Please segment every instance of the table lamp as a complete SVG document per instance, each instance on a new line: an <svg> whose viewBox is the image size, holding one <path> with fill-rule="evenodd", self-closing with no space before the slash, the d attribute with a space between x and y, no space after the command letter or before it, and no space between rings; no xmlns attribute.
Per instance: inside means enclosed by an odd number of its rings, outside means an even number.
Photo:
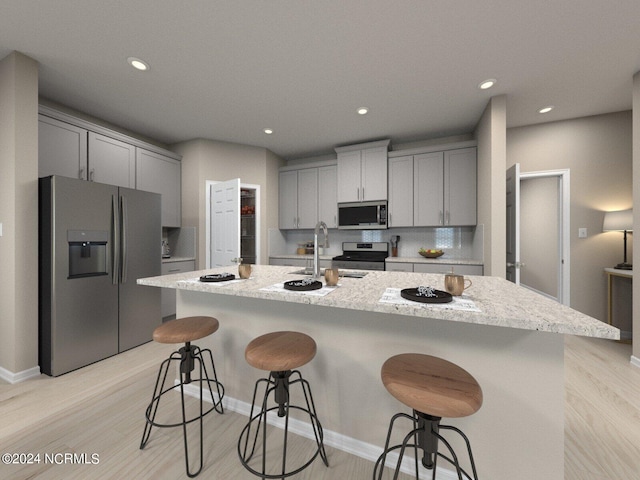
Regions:
<svg viewBox="0 0 640 480"><path fill-rule="evenodd" d="M627 232L633 232L633 214L632 209L627 209L629 210L606 212L605 215L603 225L603 231L624 231L624 256L623 263L617 264L614 268L618 269L631 270L633 266L627 262Z"/></svg>

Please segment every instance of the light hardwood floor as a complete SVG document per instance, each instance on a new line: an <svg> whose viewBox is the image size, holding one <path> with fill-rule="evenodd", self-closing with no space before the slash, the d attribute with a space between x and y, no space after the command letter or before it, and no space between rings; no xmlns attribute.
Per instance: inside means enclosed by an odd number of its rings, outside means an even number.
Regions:
<svg viewBox="0 0 640 480"><path fill-rule="evenodd" d="M74 453L98 454L99 464L9 466L0 464L1 479L185 479L182 435L179 429L155 429L145 450L138 449L143 426L142 413L150 397L158 365L172 347L150 343L141 347L55 379L44 376L15 385L0 385L0 453ZM565 436L565 480L640 480L640 369L629 365L630 346L614 342L567 336L565 354L566 377ZM199 479L256 479L237 462L236 442L246 418L228 411L224 416L213 413L205 418L205 465ZM317 480L370 479L373 463L328 447L331 468L327 468L318 460L296 478ZM295 449L305 449L309 441L295 442Z"/></svg>

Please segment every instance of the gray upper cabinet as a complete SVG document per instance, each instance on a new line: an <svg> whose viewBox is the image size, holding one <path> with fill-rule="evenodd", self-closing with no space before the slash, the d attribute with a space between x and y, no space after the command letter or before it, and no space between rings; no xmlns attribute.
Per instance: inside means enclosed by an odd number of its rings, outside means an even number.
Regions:
<svg viewBox="0 0 640 480"><path fill-rule="evenodd" d="M140 148L136 148L136 189L162 194L162 227L181 227L181 163L174 159Z"/></svg>
<svg viewBox="0 0 640 480"><path fill-rule="evenodd" d="M414 226L441 226L445 225L444 197L444 175L443 162L444 156L443 152L433 152L414 156Z"/></svg>
<svg viewBox="0 0 640 480"><path fill-rule="evenodd" d="M313 229L319 220L324 221L329 228L337 228L337 167L334 163L329 165L316 163L317 166L308 166L304 168L298 168L286 167L279 172L279 229Z"/></svg>
<svg viewBox="0 0 640 480"><path fill-rule="evenodd" d="M324 221L329 228L337 228L337 165L332 165L318 168L318 221Z"/></svg>
<svg viewBox="0 0 640 480"><path fill-rule="evenodd" d="M308 168L306 169L281 171L279 175L279 227L282 229L293 229L314 228L318 218L318 168Z"/></svg>
<svg viewBox="0 0 640 480"><path fill-rule="evenodd" d="M335 148L338 160L337 197L338 202L354 202L387 199L387 155L389 140Z"/></svg>
<svg viewBox="0 0 640 480"><path fill-rule="evenodd" d="M414 226L472 226L477 224L477 180L476 147L439 152L433 152L414 156Z"/></svg>
<svg viewBox="0 0 640 480"><path fill-rule="evenodd" d="M389 201L388 205L389 211L389 227L400 227L413 226L414 222L413 176L414 166L414 156L406 156L389 159L389 191L388 189Z"/></svg>
<svg viewBox="0 0 640 480"><path fill-rule="evenodd" d="M135 188L136 183L135 178L135 147L121 141L93 132L89 132L88 137L88 179L91 181L129 188Z"/></svg>
<svg viewBox="0 0 640 480"><path fill-rule="evenodd" d="M40 114L38 126L39 150L38 177L57 175L74 178L87 179L87 130L57 120Z"/></svg>
<svg viewBox="0 0 640 480"><path fill-rule="evenodd" d="M76 178L112 185L162 194L162 225L166 227L181 227L181 167L180 156L167 150L107 128L53 109L43 105L39 105L39 177L54 175Z"/></svg>
<svg viewBox="0 0 640 480"><path fill-rule="evenodd" d="M477 172L476 147L464 149L445 151L444 156L444 204L446 215L445 221L447 225L465 226L477 224Z"/></svg>

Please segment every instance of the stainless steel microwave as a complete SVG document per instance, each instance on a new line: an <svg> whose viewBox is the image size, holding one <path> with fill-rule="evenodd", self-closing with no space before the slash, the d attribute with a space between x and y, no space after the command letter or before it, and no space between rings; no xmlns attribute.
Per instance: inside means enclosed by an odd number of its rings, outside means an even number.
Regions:
<svg viewBox="0 0 640 480"><path fill-rule="evenodd" d="M387 200L383 201L372 201L360 202L338 203L338 229L387 229Z"/></svg>

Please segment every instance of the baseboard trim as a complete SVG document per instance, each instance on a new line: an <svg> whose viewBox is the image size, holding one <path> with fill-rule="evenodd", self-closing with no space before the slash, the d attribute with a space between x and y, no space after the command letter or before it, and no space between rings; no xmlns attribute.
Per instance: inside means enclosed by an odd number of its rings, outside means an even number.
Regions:
<svg viewBox="0 0 640 480"><path fill-rule="evenodd" d="M370 461L375 462L382 453L383 448L333 431L323 429L325 446L326 445ZM251 410L251 404L225 395L222 402L224 409L249 417ZM315 439L311 424L297 419L289 419L289 431L309 439ZM458 476L454 471L437 466L437 479L442 480L457 480ZM412 457L404 457L400 471L407 474L415 474L415 463ZM282 429L284 428L284 419L278 417L274 411L268 414L267 423ZM184 386L184 393L197 399L200 395L200 387L192 384ZM387 457L385 465L393 470L396 466L398 457L397 452L390 452ZM433 471L422 470L419 478L426 480L432 478ZM213 400L205 391L204 400L210 403L218 400L218 396L214 391ZM175 384L180 385L176 379ZM179 388L174 389L179 392Z"/></svg>
<svg viewBox="0 0 640 480"><path fill-rule="evenodd" d="M630 359L630 363L636 367L640 368L640 358L636 357L632 355Z"/></svg>
<svg viewBox="0 0 640 480"><path fill-rule="evenodd" d="M41 373L39 366L16 373L14 373L0 366L0 379L1 379L11 384L15 384L40 375Z"/></svg>

